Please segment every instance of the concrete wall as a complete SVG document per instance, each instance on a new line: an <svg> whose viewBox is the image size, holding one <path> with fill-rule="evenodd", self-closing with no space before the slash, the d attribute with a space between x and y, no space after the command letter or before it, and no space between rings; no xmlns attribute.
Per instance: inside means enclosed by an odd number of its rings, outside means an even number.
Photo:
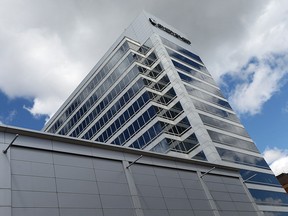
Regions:
<svg viewBox="0 0 288 216"><path fill-rule="evenodd" d="M98 144L46 134L16 130L9 132L0 132L1 150L8 145L16 133L20 135L6 154L0 153L0 215L7 216L70 216L83 215L88 216L92 215L125 216L147 215L151 216L170 215L198 215L253 215L257 214L253 203L236 170L207 163L199 162L136 150ZM213 166L217 166L214 170L201 178L202 174L210 170ZM127 168L134 160L143 155L136 163Z"/></svg>

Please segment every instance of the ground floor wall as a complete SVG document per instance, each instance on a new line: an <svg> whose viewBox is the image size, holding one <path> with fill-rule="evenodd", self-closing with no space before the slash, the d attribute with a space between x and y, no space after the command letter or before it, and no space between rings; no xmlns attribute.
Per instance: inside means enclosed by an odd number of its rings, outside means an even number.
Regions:
<svg viewBox="0 0 288 216"><path fill-rule="evenodd" d="M108 216L133 216L192 215L227 215L231 216L238 215L253 216L259 214L256 206L242 181L237 171L215 165L195 162L188 160L179 160L172 157L121 148L101 148L101 145L93 145L86 143L69 142L21 135L6 154L0 152L0 169L1 173L0 182L0 215L15 216L81 216L99 215ZM1 133L0 137L2 150L8 146L14 135Z"/></svg>

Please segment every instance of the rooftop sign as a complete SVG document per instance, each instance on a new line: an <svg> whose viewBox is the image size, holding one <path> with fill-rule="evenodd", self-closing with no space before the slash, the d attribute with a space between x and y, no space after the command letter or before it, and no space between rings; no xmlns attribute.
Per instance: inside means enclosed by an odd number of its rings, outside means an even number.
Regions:
<svg viewBox="0 0 288 216"><path fill-rule="evenodd" d="M190 45L192 43L189 40L184 37L181 36L168 28L158 23L154 19L150 18L149 19L150 23L154 26L162 30L171 35L184 42Z"/></svg>

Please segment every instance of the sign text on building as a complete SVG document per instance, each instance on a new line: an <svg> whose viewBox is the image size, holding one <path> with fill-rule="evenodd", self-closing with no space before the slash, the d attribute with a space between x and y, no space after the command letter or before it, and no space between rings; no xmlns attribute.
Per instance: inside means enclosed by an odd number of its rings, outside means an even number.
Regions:
<svg viewBox="0 0 288 216"><path fill-rule="evenodd" d="M154 26L160 29L173 36L186 43L190 45L192 43L189 40L181 36L168 28L156 22L154 19L150 18L149 19L150 23Z"/></svg>

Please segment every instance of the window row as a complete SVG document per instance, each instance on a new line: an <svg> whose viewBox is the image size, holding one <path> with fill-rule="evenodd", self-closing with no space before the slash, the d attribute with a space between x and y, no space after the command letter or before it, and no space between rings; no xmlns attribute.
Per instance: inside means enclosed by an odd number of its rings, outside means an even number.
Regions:
<svg viewBox="0 0 288 216"><path fill-rule="evenodd" d="M177 102L173 107L168 110L166 109L164 109L160 107L155 107L157 110L157 115L163 118L170 119L168 120L173 120L179 116L183 111L183 109L180 103L181 102Z"/></svg>
<svg viewBox="0 0 288 216"><path fill-rule="evenodd" d="M213 127L226 131L242 136L246 137L250 137L249 136L245 129L242 127L237 126L214 118L201 114L199 114L200 117L204 124L209 126Z"/></svg>
<svg viewBox="0 0 288 216"><path fill-rule="evenodd" d="M249 150L255 152L259 152L257 148L253 142L252 142L237 138L227 135L213 131L209 130L207 130L209 135L213 142L215 142L230 146L231 146L242 149Z"/></svg>
<svg viewBox="0 0 288 216"><path fill-rule="evenodd" d="M120 48L106 64L96 75L85 88L64 113L49 131L56 132L57 130L70 115L86 98L95 88L100 82L109 72L116 64L125 54L129 48L133 50L138 51L140 50L140 48L134 44L131 43L126 41ZM140 61L144 64L148 66L152 65L155 61L156 61L157 57L153 51L147 58L149 59L147 59L136 54L132 54L130 52L130 56L132 55L133 59L133 61ZM118 71L115 72L119 72L123 70L124 69L120 66L125 67L125 62L120 65L119 64ZM144 45L146 46L145 50L148 52L150 48L148 50L148 46ZM109 75L113 77L113 74ZM126 69L128 66L127 64Z"/></svg>
<svg viewBox="0 0 288 216"><path fill-rule="evenodd" d="M123 44L105 65L94 77L78 96L76 98L72 103L65 111L59 119L55 123L51 128L49 131L54 133L70 115L86 98L94 89L100 82L116 64L125 54L129 48L128 42L126 40Z"/></svg>
<svg viewBox="0 0 288 216"><path fill-rule="evenodd" d="M97 141L104 142L106 141L125 125L130 119L144 107L150 99L149 94L146 92L145 92L128 108L127 108L125 112L121 115L95 140ZM105 123L106 123L111 119L106 119ZM97 121L96 125L98 123Z"/></svg>
<svg viewBox="0 0 288 216"><path fill-rule="evenodd" d="M112 101L119 93L119 91L121 91L124 89L119 89L117 86L123 86L120 83L107 95L105 99L100 102L96 108L92 110L92 111L78 126L71 134L70 136L77 137L86 127L88 125L98 117L102 112ZM132 98L144 87L143 81L140 79L108 110L98 121L99 122L104 121L102 122L107 122L103 120L105 119L109 119L122 109L131 99ZM94 132L98 131L104 124L100 124L102 125L100 127L96 127L96 125L92 126L91 130ZM84 134L83 138L87 139L91 139L90 132L89 130L89 135ZM126 86L128 83L132 80L129 80L128 78ZM125 78L120 82L124 82Z"/></svg>
<svg viewBox="0 0 288 216"><path fill-rule="evenodd" d="M198 140L195 134L194 133L191 135L183 141L180 141L166 138L164 139L152 148L151 151L162 153L166 153L169 151L173 151L183 153L189 153L193 148L199 144Z"/></svg>
<svg viewBox="0 0 288 216"><path fill-rule="evenodd" d="M221 148L216 148L222 160L228 161L230 162L242 164L261 168L270 169L268 165L265 160L261 157L257 157L255 156L229 150Z"/></svg>
<svg viewBox="0 0 288 216"><path fill-rule="evenodd" d="M197 78L207 82L215 86L216 86L215 82L212 77L205 75L204 75L197 71L182 64L173 60L172 61L173 65L177 68L175 69L181 70L181 72L187 73Z"/></svg>
<svg viewBox="0 0 288 216"><path fill-rule="evenodd" d="M138 91L140 91L147 81L146 79L141 79L130 89L120 98L118 102L115 103L111 109L107 111L107 112L103 117L99 119L97 123L89 129L89 130L82 138L86 139L90 139L95 135L96 131L99 131L101 127L102 127L113 117L115 113L119 111ZM105 102L104 107L101 107L101 109L105 109L106 105L108 105L112 100L115 94L116 97L118 93L117 90L117 89L118 84L110 93L106 98L108 98L112 93L111 99L107 100L103 100L89 115L77 128L80 128L76 130L79 132L74 131L71 135L72 136L77 136L87 125L89 123L95 119L102 111L103 110L98 110L98 106L103 102ZM144 95L148 94L147 95L147 98L154 99L152 98L156 96L156 94L149 92ZM98 140L99 141L104 142L107 138L106 139L107 133L110 134L109 131L104 135L103 134L104 139ZM91 119L90 121L88 117L91 115ZM129 83L129 81L128 81L124 83ZM104 122L103 124L100 122ZM115 110L115 112L112 111Z"/></svg>
<svg viewBox="0 0 288 216"><path fill-rule="evenodd" d="M265 205L284 206L288 206L288 197L287 193L276 192L272 191L261 190L255 189L249 189L249 191L257 204Z"/></svg>
<svg viewBox="0 0 288 216"><path fill-rule="evenodd" d="M181 80L189 84L200 88L207 91L220 97L224 98L220 90L209 85L195 79L182 73L178 71L179 77L180 75Z"/></svg>
<svg viewBox="0 0 288 216"><path fill-rule="evenodd" d="M140 68L142 68L141 73L145 74L145 75L154 79L158 77L163 71L163 68L160 62L159 64L158 64L151 70L147 70L146 68L142 67Z"/></svg>
<svg viewBox="0 0 288 216"><path fill-rule="evenodd" d="M264 215L267 216L287 216L288 215L287 212L283 212L275 210L276 211L264 211Z"/></svg>
<svg viewBox="0 0 288 216"><path fill-rule="evenodd" d="M207 161L207 159L205 153L202 151L200 151L200 152L196 154L196 155L191 158L197 160Z"/></svg>
<svg viewBox="0 0 288 216"><path fill-rule="evenodd" d="M143 127L148 123L156 116L156 112L154 106L152 106L149 108L125 130L115 139L112 142L112 144L121 145L123 145L132 137ZM119 123L120 125L120 122Z"/></svg>
<svg viewBox="0 0 288 216"><path fill-rule="evenodd" d="M152 47L153 45L150 39L149 39L142 45L141 46L141 47L136 51L144 55L146 55Z"/></svg>
<svg viewBox="0 0 288 216"><path fill-rule="evenodd" d="M154 93L150 93L153 95L153 101L158 102L156 103L162 104L166 106L170 103L176 98L176 94L174 89L172 88L170 89L163 95L158 95Z"/></svg>
<svg viewBox="0 0 288 216"><path fill-rule="evenodd" d="M221 109L215 107L202 102L197 100L192 99L194 105L196 109L201 110L205 112L207 112L223 118L233 121L237 123L241 123L240 122L237 116L234 114Z"/></svg>
<svg viewBox="0 0 288 216"><path fill-rule="evenodd" d="M68 132L82 117L108 90L123 73L134 61L131 52L122 62L113 72L102 84L90 97L82 106L72 117L58 133L62 135L66 135ZM122 78L123 82L118 83L119 87L118 87L120 91L126 87L129 83L129 79L131 81L135 76L139 74L139 69L138 71L137 67L133 67L133 68L127 76L123 79ZM124 86L119 85L120 83Z"/></svg>
<svg viewBox="0 0 288 216"><path fill-rule="evenodd" d="M184 56L177 53L169 49L166 49L170 57L171 57L187 64L193 68L197 69L202 72L206 74L209 74L210 75L206 68L203 66L185 57Z"/></svg>
<svg viewBox="0 0 288 216"><path fill-rule="evenodd" d="M158 82L154 82L150 80L146 79L145 78L145 82L144 80L146 86L152 89L160 92L165 88L167 87L167 86L170 82L170 81L167 75L163 76Z"/></svg>
<svg viewBox="0 0 288 216"><path fill-rule="evenodd" d="M162 129L165 133L171 134L177 136L182 136L184 132L186 132L191 126L189 122L187 117L184 117L182 120L175 125L170 124L165 122L160 122Z"/></svg>
<svg viewBox="0 0 288 216"><path fill-rule="evenodd" d="M199 144L198 140L194 132L193 134L188 137L188 138L183 141L177 141L175 140L171 146L174 146L171 149L171 151L180 152L180 153L184 153L188 154L191 150Z"/></svg>
<svg viewBox="0 0 288 216"><path fill-rule="evenodd" d="M266 185L270 185L279 187L283 187L282 186L279 182L275 175L271 174L264 173L248 170L240 170L240 173L244 181L248 183L254 183Z"/></svg>
<svg viewBox="0 0 288 216"><path fill-rule="evenodd" d="M143 149L145 147L157 137L162 133L161 126L160 127L159 122L156 123L144 133L135 141L128 147L130 147L139 149Z"/></svg>
<svg viewBox="0 0 288 216"><path fill-rule="evenodd" d="M202 59L201 61L200 57L189 51L183 48L168 40L162 37L161 38L161 39L164 45L165 45L183 54L188 56L197 61L203 64Z"/></svg>
<svg viewBox="0 0 288 216"><path fill-rule="evenodd" d="M200 99L202 99L206 101L223 107L227 109L232 110L232 109L228 102L220 99L211 95L208 94L199 90L186 85L185 84L186 91L187 89L188 94L196 97Z"/></svg>
<svg viewBox="0 0 288 216"><path fill-rule="evenodd" d="M149 56L145 57L143 57L134 53L133 57L135 58L138 63L145 65L149 67L154 64L154 62L158 59L155 53L153 51Z"/></svg>

